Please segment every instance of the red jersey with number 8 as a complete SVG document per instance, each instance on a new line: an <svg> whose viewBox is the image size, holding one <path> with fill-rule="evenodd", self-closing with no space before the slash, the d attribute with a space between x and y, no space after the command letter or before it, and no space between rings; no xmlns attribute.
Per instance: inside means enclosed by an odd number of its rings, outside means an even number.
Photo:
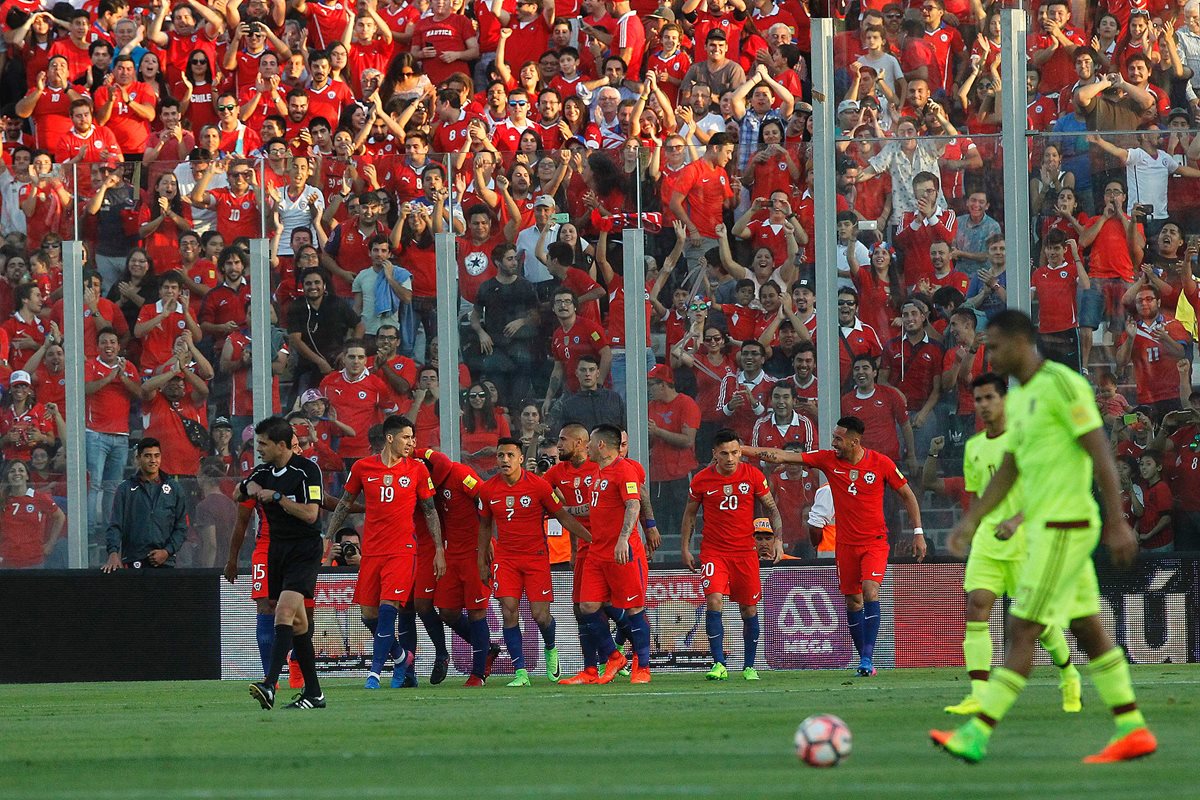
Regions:
<svg viewBox="0 0 1200 800"><path fill-rule="evenodd" d="M351 496L363 493L366 510L361 539L363 557L400 554L405 547L415 546L414 516L418 499L428 499L434 496L434 487L424 463L416 459L401 459L391 466L385 466L379 456L370 456L354 463L345 486L345 494Z"/></svg>
<svg viewBox="0 0 1200 800"><path fill-rule="evenodd" d="M731 475L724 475L713 466L706 467L692 478L689 495L691 500L700 504L703 511L701 553L741 554L755 549L754 533L755 499L770 493L765 476L758 468L744 462L739 464Z"/></svg>
<svg viewBox="0 0 1200 800"><path fill-rule="evenodd" d="M897 489L907 484L907 480L889 457L872 450L864 450L861 460L855 464L839 459L831 449L804 453L804 462L807 466L822 470L827 478L833 496L839 545L865 545L888 533L884 517L883 498L885 484Z"/></svg>

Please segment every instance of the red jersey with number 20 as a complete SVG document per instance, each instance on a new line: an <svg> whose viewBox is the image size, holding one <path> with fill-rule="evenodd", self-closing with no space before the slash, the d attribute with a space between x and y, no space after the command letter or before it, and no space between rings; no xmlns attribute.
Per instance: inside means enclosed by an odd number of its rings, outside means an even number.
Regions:
<svg viewBox="0 0 1200 800"><path fill-rule="evenodd" d="M479 493L480 509L483 519L495 519L497 539L495 549L497 558L547 558L547 545L543 521L546 515L553 515L562 508L562 504L554 493L549 483L541 477L522 469L522 475L515 484L509 485L503 476L498 474L481 485Z"/></svg>
<svg viewBox="0 0 1200 800"><path fill-rule="evenodd" d="M731 475L724 475L713 466L706 467L692 478L689 495L691 500L700 504L703 511L703 536L701 546L701 553L742 554L755 550L754 531L755 499L767 495L769 491L765 476L758 468L744 462L739 464Z"/></svg>
<svg viewBox="0 0 1200 800"><path fill-rule="evenodd" d="M615 548L624 522L626 501L639 499L639 475L628 459L618 458L609 465L598 470L594 479L591 496L590 531L593 537L588 556L605 561L615 561ZM636 554L640 539L636 524L629 538L631 551Z"/></svg>
<svg viewBox="0 0 1200 800"><path fill-rule="evenodd" d="M837 526L838 544L865 545L888 533L883 510L883 497L885 484L897 490L907 484L907 480L890 458L876 451L864 449L862 458L856 465L839 459L832 450L823 450L804 454L804 462L807 466L822 470L828 481L833 497Z"/></svg>
<svg viewBox="0 0 1200 800"><path fill-rule="evenodd" d="M398 554L415 545L414 515L418 499L428 499L434 496L434 488L425 464L416 459L401 459L388 468L378 456L370 456L354 463L345 486L345 495L363 494L366 510L361 539L363 556L385 556Z"/></svg>

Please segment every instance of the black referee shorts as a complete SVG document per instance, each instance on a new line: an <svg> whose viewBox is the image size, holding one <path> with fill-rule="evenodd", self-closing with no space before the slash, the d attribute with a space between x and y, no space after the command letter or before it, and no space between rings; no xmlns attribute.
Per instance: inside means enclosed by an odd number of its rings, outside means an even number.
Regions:
<svg viewBox="0 0 1200 800"><path fill-rule="evenodd" d="M271 540L268 548L267 569L268 597L277 601L282 591L295 591L310 599L314 597L317 578L323 552L322 540L317 536L310 539L296 540Z"/></svg>

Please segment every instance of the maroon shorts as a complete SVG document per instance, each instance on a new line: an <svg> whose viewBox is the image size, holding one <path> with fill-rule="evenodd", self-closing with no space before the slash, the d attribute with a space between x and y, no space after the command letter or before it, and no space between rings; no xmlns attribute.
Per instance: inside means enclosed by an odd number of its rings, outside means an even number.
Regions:
<svg viewBox="0 0 1200 800"><path fill-rule="evenodd" d="M530 602L551 602L553 598L553 589L550 566L547 556L542 555L528 558L510 557L497 557L492 566L492 586L494 596L498 598L520 598L523 592Z"/></svg>
<svg viewBox="0 0 1200 800"><path fill-rule="evenodd" d="M586 560L583 568L579 592L579 602L610 602L614 607L623 609L644 607L647 581L647 563L644 553L635 548L632 560L625 564L619 564L611 560L603 560L591 554Z"/></svg>
<svg viewBox="0 0 1200 800"><path fill-rule="evenodd" d="M719 553L707 553L702 551L700 555L702 579L701 585L705 595L714 594L721 594L742 606L750 606L757 605L761 598L761 583L758 553L754 551L741 554Z"/></svg>
<svg viewBox="0 0 1200 800"><path fill-rule="evenodd" d="M377 607L381 601L395 601L402 606L406 604L412 595L416 563L415 553L409 551L398 555L376 556L364 556L361 560L353 601L358 605Z"/></svg>
<svg viewBox="0 0 1200 800"><path fill-rule="evenodd" d="M478 566L475 555L464 557L458 556L447 559L446 572L437 583L434 598L435 606L440 609L462 608L468 610L478 610L487 608L491 592L490 587L480 579Z"/></svg>
<svg viewBox="0 0 1200 800"><path fill-rule="evenodd" d="M876 541L861 545L844 544L840 540L836 542L835 557L839 579L840 592L844 595L862 594L862 581L869 580L881 584L886 573L889 550L887 539L884 535Z"/></svg>

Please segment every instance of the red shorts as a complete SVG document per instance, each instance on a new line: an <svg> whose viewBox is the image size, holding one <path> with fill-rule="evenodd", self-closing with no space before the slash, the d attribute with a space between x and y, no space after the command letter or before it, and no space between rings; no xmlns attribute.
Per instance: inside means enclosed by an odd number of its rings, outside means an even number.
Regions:
<svg viewBox="0 0 1200 800"><path fill-rule="evenodd" d="M416 568L413 592L413 598L417 600L434 600L435 590L438 582L435 577L434 566L434 559L435 549L431 544L427 547L417 546L416 559Z"/></svg>
<svg viewBox="0 0 1200 800"><path fill-rule="evenodd" d="M584 546L581 550L577 548L572 573L572 602L578 604L580 601L580 594L583 573L588 557L588 547Z"/></svg>
<svg viewBox="0 0 1200 800"><path fill-rule="evenodd" d="M377 607L381 600L395 601L403 607L411 597L415 574L416 560L415 554L410 551L399 555L375 556L364 556L361 561L353 599L355 603L361 606Z"/></svg>
<svg viewBox="0 0 1200 800"><path fill-rule="evenodd" d="M761 598L761 584L758 552L752 551L742 554L707 553L702 551L700 555L702 579L701 585L705 594L722 594L741 606L750 606L757 605Z"/></svg>
<svg viewBox="0 0 1200 800"><path fill-rule="evenodd" d="M889 546L886 536L882 536L876 541L862 545L853 545L845 544L839 539L836 544L835 557L838 573L840 590L843 595L862 594L862 583L863 579L881 583L885 577L889 551Z"/></svg>
<svg viewBox="0 0 1200 800"><path fill-rule="evenodd" d="M446 572L437 584L434 599L435 606L440 609L462 608L468 610L478 610L487 608L491 592L487 584L480 580L477 559L473 556L447 558Z"/></svg>
<svg viewBox="0 0 1200 800"><path fill-rule="evenodd" d="M647 564L644 554L635 549L632 560L625 564L618 564L614 561L601 559L593 556L588 557L584 564L579 592L579 602L610 602L614 607L623 609L644 607L647 581Z"/></svg>
<svg viewBox="0 0 1200 800"><path fill-rule="evenodd" d="M498 598L510 597L519 599L523 592L530 602L551 602L553 598L553 588L549 561L546 555L525 558L513 557L497 557L492 565L492 586L494 596Z"/></svg>
<svg viewBox="0 0 1200 800"><path fill-rule="evenodd" d="M269 593L267 575L267 555L269 547L269 538L259 538L251 557L251 599L256 601L262 599L269 599ZM305 607L310 609L315 608L315 599L305 597L304 602Z"/></svg>

